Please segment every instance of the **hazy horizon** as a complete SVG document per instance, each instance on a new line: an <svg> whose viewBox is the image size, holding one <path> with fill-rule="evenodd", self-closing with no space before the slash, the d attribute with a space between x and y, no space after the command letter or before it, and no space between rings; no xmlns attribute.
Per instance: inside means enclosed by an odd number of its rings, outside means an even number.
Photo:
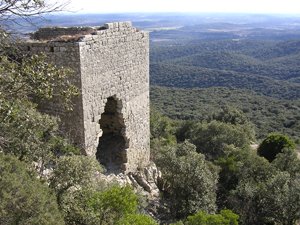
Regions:
<svg viewBox="0 0 300 225"><path fill-rule="evenodd" d="M300 12L298 13L280 13L260 12L212 12L214 11L208 12L200 12L202 11L196 12L197 11L193 12L171 11L165 11L157 12L153 11L145 12L140 11L126 12L127 11L121 12L97 12L77 11L71 11L66 10L68 11L54 12L54 14L79 15L112 15L116 14L120 15L122 14L126 15L141 14L149 15L151 14L155 15L164 14L166 15L171 14L194 15L255 15L276 16L285 16L300 17Z"/></svg>
<svg viewBox="0 0 300 225"><path fill-rule="evenodd" d="M92 0L71 0L67 10L80 14L103 13L103 14L120 13L230 13L263 14L277 14L300 15L300 1L296 0L277 0L276 2L271 0L228 0L185 0L151 0L153 1L145 0L99 0L96 2Z"/></svg>

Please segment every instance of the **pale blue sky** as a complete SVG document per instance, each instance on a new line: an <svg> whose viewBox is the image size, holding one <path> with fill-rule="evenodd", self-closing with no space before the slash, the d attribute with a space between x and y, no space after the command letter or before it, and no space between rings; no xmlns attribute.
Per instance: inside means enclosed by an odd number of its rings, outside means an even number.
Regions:
<svg viewBox="0 0 300 225"><path fill-rule="evenodd" d="M285 13L300 14L300 0L70 0L71 4L69 5L68 9L84 13L89 12L100 12L104 13L123 12L230 12L253 13Z"/></svg>

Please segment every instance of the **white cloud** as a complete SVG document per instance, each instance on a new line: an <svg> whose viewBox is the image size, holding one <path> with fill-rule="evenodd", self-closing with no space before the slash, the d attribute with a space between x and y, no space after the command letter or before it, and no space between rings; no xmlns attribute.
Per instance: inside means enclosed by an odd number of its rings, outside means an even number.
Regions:
<svg viewBox="0 0 300 225"><path fill-rule="evenodd" d="M105 12L109 13L114 12L171 12L173 11L178 12L238 12L261 13L293 13L300 14L300 0L225 0L71 0L70 9L81 12Z"/></svg>

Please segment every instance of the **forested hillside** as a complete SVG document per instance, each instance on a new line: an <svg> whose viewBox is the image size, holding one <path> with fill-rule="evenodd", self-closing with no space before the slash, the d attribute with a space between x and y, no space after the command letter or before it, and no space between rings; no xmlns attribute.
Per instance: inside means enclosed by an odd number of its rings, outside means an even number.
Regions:
<svg viewBox="0 0 300 225"><path fill-rule="evenodd" d="M154 45L151 57L151 82L155 85L190 88L191 87L208 87L217 86L241 88L255 91L262 94L279 98L292 99L296 99L300 97L300 85L296 83L300 76L300 66L298 62L300 58L300 41L291 41L268 43L264 45L264 42L256 41L242 41L225 40L221 42L217 41L199 41L199 43L189 43L185 47L176 45L155 47ZM252 49L256 49L254 53Z"/></svg>
<svg viewBox="0 0 300 225"><path fill-rule="evenodd" d="M256 129L257 138L263 138L267 134L275 131L287 134L294 138L295 140L299 140L300 134L300 100L295 100L291 101L283 99L279 99L258 94L253 91L242 89L226 88L214 87L210 88L194 89L170 88L155 86L151 88L151 102L159 111L173 119L186 120L195 120L202 121L209 120L224 107L227 106L241 110L255 125Z"/></svg>
<svg viewBox="0 0 300 225"><path fill-rule="evenodd" d="M208 118L215 112L226 105L242 110L256 126L257 138L265 137L269 132L282 132L293 136L295 140L299 139L299 126L298 122L300 114L299 104L300 94L300 28L279 20L278 24L261 22L237 24L233 23L205 23L191 26L187 26L171 31L157 31L152 33L150 71L152 88L151 95L152 104L162 112L174 119L196 119L204 120Z"/></svg>
<svg viewBox="0 0 300 225"><path fill-rule="evenodd" d="M169 63L151 64L151 84L160 86L184 88L196 88L219 87L226 87L250 90L254 91L257 93L272 97L287 99L296 99L300 98L300 84L283 80L272 79L272 78L256 74L252 74L227 70L214 69L192 66L187 66L176 63L173 64Z"/></svg>
<svg viewBox="0 0 300 225"><path fill-rule="evenodd" d="M300 166L294 141L299 145L300 141L300 63L300 28L282 19L264 23L254 16L248 22L242 17L234 22L211 23L207 22L170 31L158 31L151 33L150 70L152 112L151 120L152 148L153 158L162 171L167 184L163 197L171 202L170 211L178 218L183 218L198 207L207 212L211 210L213 198L219 210L226 208L239 215L239 224L297 224L292 218L299 214L299 204L293 201L300 190L300 184L294 175L299 174ZM200 212L195 215L187 217L191 224L205 224L204 215ZM218 181L214 187L215 171L219 168ZM290 182L285 188L281 185L291 178L297 183ZM258 149L249 146L257 142ZM203 163L203 155L207 159ZM166 116L160 116L157 111ZM284 200L288 195L289 201ZM217 224L216 220L210 224ZM207 192L206 198L202 195ZM206 170L208 164L210 169Z"/></svg>

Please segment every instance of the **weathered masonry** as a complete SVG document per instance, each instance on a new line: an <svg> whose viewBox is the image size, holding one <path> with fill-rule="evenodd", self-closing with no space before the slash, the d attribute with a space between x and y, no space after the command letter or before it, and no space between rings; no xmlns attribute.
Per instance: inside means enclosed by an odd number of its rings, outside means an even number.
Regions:
<svg viewBox="0 0 300 225"><path fill-rule="evenodd" d="M81 95L77 98L73 112L68 113L50 104L44 107L44 110L61 117L64 130L83 150L86 155L95 157L111 171L123 171L127 172L134 171L138 167L147 165L149 161L150 150L149 141L150 137L149 124L149 37L148 33L140 31L133 27L130 22L119 22L115 23L108 23L101 27L42 28L33 34L33 39L26 43L26 50L34 53L39 52L44 52L50 61L59 66L68 67L75 71L76 76L73 81L80 89Z"/></svg>

